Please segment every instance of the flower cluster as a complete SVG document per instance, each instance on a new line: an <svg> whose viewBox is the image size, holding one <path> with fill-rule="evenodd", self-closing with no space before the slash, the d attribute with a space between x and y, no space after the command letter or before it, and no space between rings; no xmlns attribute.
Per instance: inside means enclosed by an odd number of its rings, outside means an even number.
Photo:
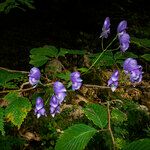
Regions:
<svg viewBox="0 0 150 150"><path fill-rule="evenodd" d="M118 86L119 72L118 70L115 70L111 77L108 81L108 86L110 86L112 91L114 92Z"/></svg>
<svg viewBox="0 0 150 150"><path fill-rule="evenodd" d="M57 80L54 84L53 89L54 87L54 95L51 97L50 102L50 112L53 117L55 116L55 114L60 112L60 106L64 99L66 95L66 89L62 83L58 81Z"/></svg>
<svg viewBox="0 0 150 150"><path fill-rule="evenodd" d="M36 87L39 82L41 74L39 69L35 67L34 67L30 70L29 77L29 82L31 85Z"/></svg>
<svg viewBox="0 0 150 150"><path fill-rule="evenodd" d="M130 38L129 34L127 32L126 34L127 25L127 21L124 20L120 22L117 28L117 33L119 41L121 51L124 52L129 48ZM105 38L109 37L108 36L109 33L110 35L110 21L109 17L106 17L102 28L102 32L100 36L100 37Z"/></svg>
<svg viewBox="0 0 150 150"><path fill-rule="evenodd" d="M36 102L35 110L34 111L36 116L37 114L37 118L38 118L42 115L46 116L46 112L44 108L44 106L43 99L41 97L37 97Z"/></svg>
<svg viewBox="0 0 150 150"><path fill-rule="evenodd" d="M133 83L138 82L138 83L142 81L142 72L143 74L142 70L142 66L138 65L136 60L132 58L128 58L124 61L123 68L125 72L125 73L130 75L130 81Z"/></svg>
<svg viewBox="0 0 150 150"><path fill-rule="evenodd" d="M122 52L124 52L129 48L130 38L129 34L127 32L126 34L127 25L127 21L124 20L120 22L117 28L118 37L120 45L120 48Z"/></svg>
<svg viewBox="0 0 150 150"><path fill-rule="evenodd" d="M72 83L72 89L73 91L77 90L81 87L82 83L82 79L80 77L80 73L78 72L73 72L72 74L71 72L70 79Z"/></svg>
<svg viewBox="0 0 150 150"><path fill-rule="evenodd" d="M60 106L64 100L67 94L66 93L67 91L65 87L61 82L57 81L53 84L53 86L54 94L52 96L49 103L50 107L50 113L52 116L53 117L58 113L60 113ZM34 67L30 70L29 77L29 83L34 86L36 86L38 83L40 79L41 74L39 69L35 67ZM72 89L73 91L77 90L81 87L82 83L82 79L80 77L80 73L78 72L74 72L70 74L70 79L72 83ZM44 108L44 103L42 98L40 97L39 96L36 100L35 111L35 115L37 115L37 119L38 118L43 115L47 116L46 115L46 112Z"/></svg>

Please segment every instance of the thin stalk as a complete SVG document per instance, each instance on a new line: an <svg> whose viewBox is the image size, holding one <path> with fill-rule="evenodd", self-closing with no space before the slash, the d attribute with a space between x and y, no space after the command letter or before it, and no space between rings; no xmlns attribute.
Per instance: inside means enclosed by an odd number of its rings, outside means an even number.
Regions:
<svg viewBox="0 0 150 150"><path fill-rule="evenodd" d="M114 38L103 51L94 62L88 69L86 72L87 72L94 66L104 53L104 52L108 51L107 50L112 44L116 39L117 38L117 34Z"/></svg>

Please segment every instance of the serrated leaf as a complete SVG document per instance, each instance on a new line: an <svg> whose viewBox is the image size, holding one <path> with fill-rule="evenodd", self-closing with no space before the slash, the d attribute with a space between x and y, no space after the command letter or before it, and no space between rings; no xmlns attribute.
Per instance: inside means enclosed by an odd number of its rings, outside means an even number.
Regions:
<svg viewBox="0 0 150 150"><path fill-rule="evenodd" d="M20 97L17 93L8 93L4 98L8 103L8 105L5 110L5 117L6 117L8 121L10 121L16 126L19 128L26 117L28 112L31 110L31 104L28 99L24 97Z"/></svg>
<svg viewBox="0 0 150 150"><path fill-rule="evenodd" d="M30 57L30 61L29 63L37 67L39 67L43 65L48 61L50 57L57 57L58 53L58 49L56 47L52 46L46 46L44 47L34 48L30 50L30 55L31 53Z"/></svg>
<svg viewBox="0 0 150 150"><path fill-rule="evenodd" d="M5 136L4 125L4 110L1 106L0 108L0 130L3 136L4 134Z"/></svg>
<svg viewBox="0 0 150 150"><path fill-rule="evenodd" d="M56 74L56 78L57 77L66 81L69 81L70 80L70 76L71 72L69 71L65 71L67 72Z"/></svg>
<svg viewBox="0 0 150 150"><path fill-rule="evenodd" d="M8 88L12 88L16 87L16 84L12 82L9 82L15 79L19 79L18 80L25 75L21 73L16 72L18 73L16 73L12 72L14 73L4 70L0 70L0 86L7 87Z"/></svg>
<svg viewBox="0 0 150 150"><path fill-rule="evenodd" d="M106 126L108 122L107 109L105 106L103 106L96 104L90 104L88 105L87 106L87 107L83 109L85 114L89 120L92 120L94 124L101 128L107 127Z"/></svg>
<svg viewBox="0 0 150 150"><path fill-rule="evenodd" d="M150 39L145 38L141 39L142 38L131 37L131 43L133 43L140 47L150 47Z"/></svg>
<svg viewBox="0 0 150 150"><path fill-rule="evenodd" d="M123 148L122 150L150 150L150 139L146 138L148 139L141 139L133 142Z"/></svg>
<svg viewBox="0 0 150 150"><path fill-rule="evenodd" d="M60 48L60 51L58 55L61 56L65 56L66 54L75 55L84 55L85 53L85 51L83 50L73 50L62 48Z"/></svg>
<svg viewBox="0 0 150 150"><path fill-rule="evenodd" d="M85 147L88 143L92 137L97 131L96 129L91 127L84 124L77 124L75 125L74 125L70 127L66 130L64 132L60 137L57 142L55 148L55 150L84 150Z"/></svg>
<svg viewBox="0 0 150 150"><path fill-rule="evenodd" d="M98 66L111 66L114 64L113 53L111 51L107 51L105 52L101 55L101 53L93 54L92 53L89 57L91 58L92 63L94 63L98 58L100 54L101 56L97 62L96 63L95 65Z"/></svg>
<svg viewBox="0 0 150 150"><path fill-rule="evenodd" d="M122 122L126 120L127 118L126 114L121 111L118 109L113 109L111 112L111 119L114 120L114 121L120 123L118 122Z"/></svg>
<svg viewBox="0 0 150 150"><path fill-rule="evenodd" d="M114 56L115 60L123 60L130 57L133 58L137 58L139 57L135 54L131 52L126 52L124 53L120 52L116 52Z"/></svg>
<svg viewBox="0 0 150 150"><path fill-rule="evenodd" d="M31 60L30 60L29 64L31 64L36 67L39 67L45 64L46 64L49 59L48 57L39 55L30 55Z"/></svg>
<svg viewBox="0 0 150 150"><path fill-rule="evenodd" d="M88 70L88 68L87 68L81 67L83 68L78 68L78 70L82 73L89 71Z"/></svg>
<svg viewBox="0 0 150 150"><path fill-rule="evenodd" d="M141 56L141 57L147 61L150 61L150 54L145 54Z"/></svg>

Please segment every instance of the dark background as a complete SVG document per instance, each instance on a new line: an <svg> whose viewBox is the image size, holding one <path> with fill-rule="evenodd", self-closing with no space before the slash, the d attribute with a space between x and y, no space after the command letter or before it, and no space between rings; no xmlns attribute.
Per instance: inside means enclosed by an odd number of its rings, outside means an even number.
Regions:
<svg viewBox="0 0 150 150"><path fill-rule="evenodd" d="M105 17L109 16L111 20L111 33L112 35L116 33L116 29L119 22L124 19L128 21L128 32L133 35L141 38L149 38L150 33L144 33L144 28L150 28L150 6L147 0L116 0L112 1L108 0L101 1L77 0L35 0L34 4L35 8L34 10L25 7L25 11L19 9L13 9L7 14L1 13L0 16L0 67L6 67L11 69L28 70L30 69L29 60L29 52L31 48L47 45L54 45L60 47L75 49L82 49L87 47L91 49L95 47L90 45L100 34L102 26L104 21ZM86 39L85 43L83 38Z"/></svg>

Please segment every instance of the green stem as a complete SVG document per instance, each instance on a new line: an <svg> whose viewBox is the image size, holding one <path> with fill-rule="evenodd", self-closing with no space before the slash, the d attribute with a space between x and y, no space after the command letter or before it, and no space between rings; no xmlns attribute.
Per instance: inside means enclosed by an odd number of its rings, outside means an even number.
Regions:
<svg viewBox="0 0 150 150"><path fill-rule="evenodd" d="M103 51L94 62L88 69L86 72L87 72L94 66L104 53L104 52L108 51L107 50L112 44L116 39L117 38L117 34L114 38Z"/></svg>

